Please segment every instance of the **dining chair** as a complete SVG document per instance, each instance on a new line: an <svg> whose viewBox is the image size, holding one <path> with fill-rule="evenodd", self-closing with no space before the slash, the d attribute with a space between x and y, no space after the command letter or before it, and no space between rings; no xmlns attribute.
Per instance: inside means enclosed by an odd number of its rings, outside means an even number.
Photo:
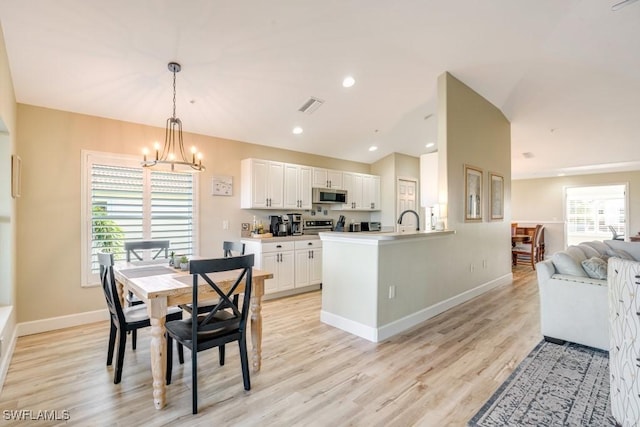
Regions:
<svg viewBox="0 0 640 427"><path fill-rule="evenodd" d="M612 240L617 240L624 241L624 234L618 234L617 230L611 225L608 226L608 227L612 234Z"/></svg>
<svg viewBox="0 0 640 427"><path fill-rule="evenodd" d="M166 322L167 340L167 347L171 348L173 339L191 350L192 368L192 411L194 415L198 412L197 397L197 353L217 346L219 350L219 365L225 365L225 344L238 341L243 381L245 390L250 390L250 376L246 340L246 326L252 289L252 268L254 264L254 254L240 256L214 259L194 260L190 261L190 272L193 280L192 284L193 292L192 302L194 312L198 312L199 296L199 287L202 282L205 287L209 287L219 296L219 303L208 312L188 319ZM235 271L231 280L225 280L224 284L219 280L215 281L211 274ZM167 351L166 383L171 384L172 364L172 353ZM233 297L237 292L242 294L241 305ZM238 289L244 283L244 291Z"/></svg>
<svg viewBox="0 0 640 427"><path fill-rule="evenodd" d="M530 264L535 271L535 264L542 260L544 252L543 242L544 225L538 224L535 229L530 243L517 243L512 249L512 265L515 266L519 264Z"/></svg>
<svg viewBox="0 0 640 427"><path fill-rule="evenodd" d="M225 258L234 256L234 252L237 255L245 255L245 244L241 242L225 241L223 243L223 254ZM210 311L212 307L213 307L217 304L218 300L216 299L215 301L211 301L205 302L198 307L198 312L199 314ZM191 314L192 310L191 304L183 304L178 307ZM238 295L234 295L235 301L236 306L237 302Z"/></svg>
<svg viewBox="0 0 640 427"><path fill-rule="evenodd" d="M151 260L156 260L164 251L164 258L168 258L169 254L170 240L139 240L137 241L126 241L124 245L125 253L125 258L127 262L132 262L132 258L136 261L145 261L141 251L146 250L151 251ZM142 304L142 301L130 292L127 293L127 302L130 306Z"/></svg>
<svg viewBox="0 0 640 427"><path fill-rule="evenodd" d="M123 308L118 296L113 268L113 253L99 252L98 256L101 284L110 314L110 330L107 360L107 366L112 365L116 336L118 337L118 350L113 383L117 384L121 382L127 331L132 333L132 349L136 350L137 330L151 325L147 312L147 307L143 304ZM182 319L182 311L177 307L169 307L166 321L173 321ZM179 363L184 363L183 347L178 345Z"/></svg>

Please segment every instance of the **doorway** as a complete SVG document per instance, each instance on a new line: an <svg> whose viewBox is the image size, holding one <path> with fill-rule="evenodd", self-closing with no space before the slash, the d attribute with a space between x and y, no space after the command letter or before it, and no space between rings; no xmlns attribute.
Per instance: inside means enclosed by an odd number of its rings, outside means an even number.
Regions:
<svg viewBox="0 0 640 427"><path fill-rule="evenodd" d="M418 203L417 198L417 180L409 178L398 178L397 189L397 205L396 222L399 218L401 213L406 210L412 210L418 213L417 208ZM402 226L417 226L417 218L413 215L404 215Z"/></svg>
<svg viewBox="0 0 640 427"><path fill-rule="evenodd" d="M608 240L613 238L612 227L618 235L627 235L627 184L570 187L565 189L565 206L566 240L567 246L576 245L582 242L596 240Z"/></svg>

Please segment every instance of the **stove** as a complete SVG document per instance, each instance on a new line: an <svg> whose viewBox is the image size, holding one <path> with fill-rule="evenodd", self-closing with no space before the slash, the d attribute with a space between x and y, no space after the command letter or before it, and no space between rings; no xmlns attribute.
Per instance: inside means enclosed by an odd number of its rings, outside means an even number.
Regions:
<svg viewBox="0 0 640 427"><path fill-rule="evenodd" d="M316 235L320 232L333 231L334 223L332 219L326 220L303 220L303 230L304 234L309 235Z"/></svg>

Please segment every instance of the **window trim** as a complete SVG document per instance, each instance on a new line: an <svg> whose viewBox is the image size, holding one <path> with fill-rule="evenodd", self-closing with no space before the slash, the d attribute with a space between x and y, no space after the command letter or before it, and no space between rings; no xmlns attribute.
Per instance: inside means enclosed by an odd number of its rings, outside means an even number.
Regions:
<svg viewBox="0 0 640 427"><path fill-rule="evenodd" d="M127 167L136 167L143 168L140 164L140 156L87 150L81 150L81 168L82 172L81 187L81 235L80 260L81 264L80 273L80 281L81 287L95 287L100 285L98 276L91 273L89 264L91 247L90 241L92 222L92 210L90 205L91 197L91 187L90 182L92 165L96 163L103 164L110 164ZM192 223L193 245L193 256L198 256L199 250L199 174L195 173L193 179L193 214ZM150 179L144 189L145 193L150 192ZM144 223L150 220L145 218Z"/></svg>

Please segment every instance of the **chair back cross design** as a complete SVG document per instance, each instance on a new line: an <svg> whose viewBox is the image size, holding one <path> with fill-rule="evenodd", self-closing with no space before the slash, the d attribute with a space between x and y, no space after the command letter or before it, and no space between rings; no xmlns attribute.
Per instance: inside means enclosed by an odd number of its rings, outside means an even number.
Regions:
<svg viewBox="0 0 640 427"><path fill-rule="evenodd" d="M170 240L142 240L140 241L131 241L125 242L126 261L131 262L132 254L137 260L142 261L143 257L136 251L147 250L157 250L152 256L152 260L157 259L164 251L164 258L168 258L168 252L170 244Z"/></svg>

